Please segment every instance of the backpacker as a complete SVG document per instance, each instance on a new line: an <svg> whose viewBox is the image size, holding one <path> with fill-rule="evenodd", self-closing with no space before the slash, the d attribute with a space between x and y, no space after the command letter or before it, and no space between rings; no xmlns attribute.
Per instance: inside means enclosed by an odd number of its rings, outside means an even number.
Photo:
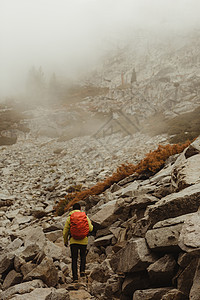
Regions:
<svg viewBox="0 0 200 300"><path fill-rule="evenodd" d="M89 233L89 226L86 214L84 213L86 212L76 211L75 212L71 214L70 219L70 231L71 235L74 239L79 240L84 239Z"/></svg>

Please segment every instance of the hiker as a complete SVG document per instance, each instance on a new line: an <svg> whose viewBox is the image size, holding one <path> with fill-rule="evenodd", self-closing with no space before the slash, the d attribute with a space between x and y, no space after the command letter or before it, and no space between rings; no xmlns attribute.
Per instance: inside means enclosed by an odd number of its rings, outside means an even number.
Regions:
<svg viewBox="0 0 200 300"><path fill-rule="evenodd" d="M68 246L68 236L70 236L70 245L72 261L72 269L73 281L77 281L78 279L77 263L78 259L78 252L80 249L80 276L83 277L85 276L86 254L87 247L88 241L88 234L93 230L93 226L90 220L86 215L85 212L81 212L81 208L79 203L75 203L73 206L73 210L72 211L67 218L64 228L63 233L64 242L65 246Z"/></svg>

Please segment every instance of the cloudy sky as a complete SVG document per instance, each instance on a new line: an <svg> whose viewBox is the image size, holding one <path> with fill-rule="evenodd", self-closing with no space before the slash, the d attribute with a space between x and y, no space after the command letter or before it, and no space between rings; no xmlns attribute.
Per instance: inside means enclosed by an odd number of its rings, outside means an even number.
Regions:
<svg viewBox="0 0 200 300"><path fill-rule="evenodd" d="M123 37L127 32L137 28L148 30L186 30L190 28L199 26L199 22L200 0L0 0L0 97L18 90L21 86L27 72L33 64L37 67L42 66L46 73L56 71L57 73L69 75L77 70L79 66L95 63L96 59L101 56L106 47L105 42L109 40L112 36Z"/></svg>

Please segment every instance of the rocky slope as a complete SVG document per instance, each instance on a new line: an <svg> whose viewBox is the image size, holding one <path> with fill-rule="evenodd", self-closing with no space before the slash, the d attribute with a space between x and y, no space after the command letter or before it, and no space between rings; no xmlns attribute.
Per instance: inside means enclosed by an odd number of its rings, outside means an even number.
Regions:
<svg viewBox="0 0 200 300"><path fill-rule="evenodd" d="M134 181L134 177L130 177L116 184L100 196L91 197L87 203L81 203L92 220L95 228L93 235L89 239L89 250L87 258L87 280L72 285L69 248L64 247L62 239L62 231L66 216L57 217L53 216L53 206L56 201L65 194L67 189L73 184L81 183L87 187L104 178L115 166L115 162L105 159L107 168L97 167L93 169L86 164L79 165L82 160L82 152L77 154L74 165L71 161L74 150L80 147L81 138L59 143L53 139L49 140L43 139L34 140L28 139L9 147L1 147L1 192L0 196L1 216L1 262L0 266L1 282L1 288L0 299L126 299L189 299L199 299L199 228L200 220L198 210L199 206L200 180L199 175L200 139L196 140L184 153L171 159L159 173L145 181L140 180ZM156 141L146 142L145 150L153 148L153 143L160 141L158 136ZM145 145L145 136L140 136L140 140L136 135L132 142L141 142ZM85 161L91 159L92 151L85 152ZM141 150L136 155L142 156Z"/></svg>

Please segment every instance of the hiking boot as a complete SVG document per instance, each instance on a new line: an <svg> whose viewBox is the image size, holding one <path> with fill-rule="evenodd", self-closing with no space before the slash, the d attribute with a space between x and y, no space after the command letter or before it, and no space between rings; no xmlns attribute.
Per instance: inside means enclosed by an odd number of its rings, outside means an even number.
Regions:
<svg viewBox="0 0 200 300"><path fill-rule="evenodd" d="M80 277L85 277L86 276L85 272L81 272L80 275Z"/></svg>

